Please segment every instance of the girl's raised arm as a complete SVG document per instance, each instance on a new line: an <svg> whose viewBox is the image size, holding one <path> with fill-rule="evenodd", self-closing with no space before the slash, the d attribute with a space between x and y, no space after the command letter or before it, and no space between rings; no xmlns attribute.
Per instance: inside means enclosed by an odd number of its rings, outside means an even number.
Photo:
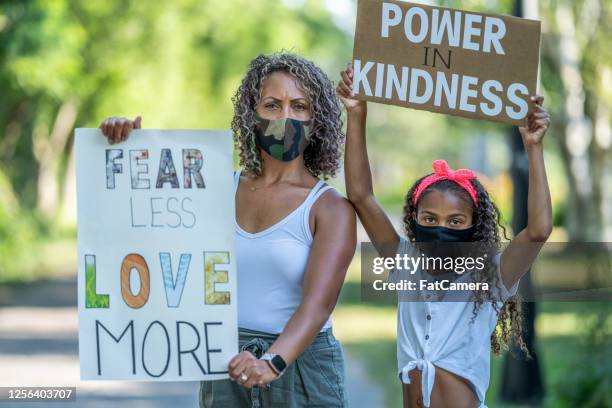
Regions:
<svg viewBox="0 0 612 408"><path fill-rule="evenodd" d="M354 207L370 239L381 256L388 257L394 256L399 242L399 236L388 217L373 194L372 179L367 152L366 141L366 130L367 102L353 99L352 84L353 71L350 63L345 71L341 71L341 79L337 88L337 93L347 110L347 133L344 164L345 181L348 198Z"/></svg>
<svg viewBox="0 0 612 408"><path fill-rule="evenodd" d="M550 116L542 107L544 99L540 94L531 98L532 104L528 118L528 126L519 128L528 158L529 164L528 213L528 223L525 229L516 235L501 256L500 267L503 282L507 288L512 287L530 268L544 243L549 237L552 230L552 211L551 200L544 161L543 148L543 138L550 124Z"/></svg>

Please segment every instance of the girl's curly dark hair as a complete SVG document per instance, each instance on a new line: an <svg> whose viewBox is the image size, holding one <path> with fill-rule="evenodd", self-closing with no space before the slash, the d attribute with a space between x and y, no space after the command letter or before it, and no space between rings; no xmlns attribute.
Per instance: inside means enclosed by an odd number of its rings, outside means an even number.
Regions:
<svg viewBox="0 0 612 408"><path fill-rule="evenodd" d="M282 71L290 74L297 79L298 84L308 97L312 111L313 127L310 141L304 152L304 160L306 168L315 177L322 175L324 179L334 176L340 164L341 152L345 136L342 130L341 108L332 83L325 73L312 62L300 56L288 53L277 53L269 55L259 55L252 60L246 74L232 99L234 106L234 115L232 121L232 127L235 143L239 149L240 161L244 173L259 177L262 171L262 160L256 144L254 131L255 121L255 108L260 99L263 81L273 72Z"/></svg>
<svg viewBox="0 0 612 408"><path fill-rule="evenodd" d="M504 239L508 240L506 229L501 222L500 212L481 183L476 179L469 180L477 192L478 207L474 206L473 201L465 190L456 183L450 180L441 180L432 184L422 192L420 199L431 191L451 191L471 204L473 212L473 221L476 227L473 239L497 250L501 248L500 229ZM526 345L522 336L522 323L521 300L518 294L509 298L500 309L491 292L473 291L475 297L472 322L484 301L491 301L498 316L497 325L491 336L491 344L494 354L500 354L502 346L506 349L513 342L518 345L528 358L531 357ZM426 175L415 182L407 194L404 208L403 223L406 234L410 241L414 242L413 223L416 223L417 207L414 202L413 197L414 191ZM488 282L490 287L496 287L500 290L502 285L496 273L492 273L490 268L480 271L474 270L471 277L472 282Z"/></svg>

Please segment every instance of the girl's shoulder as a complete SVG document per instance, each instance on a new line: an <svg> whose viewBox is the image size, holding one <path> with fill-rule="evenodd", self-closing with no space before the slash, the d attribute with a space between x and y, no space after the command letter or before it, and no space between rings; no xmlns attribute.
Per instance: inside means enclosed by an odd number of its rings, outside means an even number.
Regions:
<svg viewBox="0 0 612 408"><path fill-rule="evenodd" d="M400 255L418 255L419 251L419 249L414 245L415 244L401 234L399 236L399 243L397 249L397 254Z"/></svg>

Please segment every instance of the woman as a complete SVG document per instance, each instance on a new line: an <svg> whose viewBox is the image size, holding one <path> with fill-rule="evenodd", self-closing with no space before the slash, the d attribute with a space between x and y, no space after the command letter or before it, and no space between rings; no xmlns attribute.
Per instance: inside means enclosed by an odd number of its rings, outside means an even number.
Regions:
<svg viewBox="0 0 612 408"><path fill-rule="evenodd" d="M235 173L236 209L235 229L238 283L238 316L240 352L228 364L229 380L200 382L200 407L297 407L310 406L343 407L347 404L344 382L343 350L333 334L330 317L356 246L356 216L350 203L318 177L334 176L339 166L343 140L340 105L331 82L323 72L311 62L296 55L283 53L265 56L261 54L252 60L248 71L233 99L235 109L232 127L240 155L241 170ZM123 118L109 118L99 126L111 144L126 140L131 129L140 128L141 117L133 121Z"/></svg>

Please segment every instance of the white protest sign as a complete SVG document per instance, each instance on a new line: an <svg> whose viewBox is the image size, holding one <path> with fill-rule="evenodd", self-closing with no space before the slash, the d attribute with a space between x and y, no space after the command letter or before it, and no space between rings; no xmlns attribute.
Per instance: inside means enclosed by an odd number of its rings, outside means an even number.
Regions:
<svg viewBox="0 0 612 408"><path fill-rule="evenodd" d="M232 143L230 131L154 130L134 130L127 141L111 146L98 129L77 129L75 140L77 167L79 354L82 380L123 380L186 381L228 378L226 365L238 351L234 230L235 209L232 175Z"/></svg>

